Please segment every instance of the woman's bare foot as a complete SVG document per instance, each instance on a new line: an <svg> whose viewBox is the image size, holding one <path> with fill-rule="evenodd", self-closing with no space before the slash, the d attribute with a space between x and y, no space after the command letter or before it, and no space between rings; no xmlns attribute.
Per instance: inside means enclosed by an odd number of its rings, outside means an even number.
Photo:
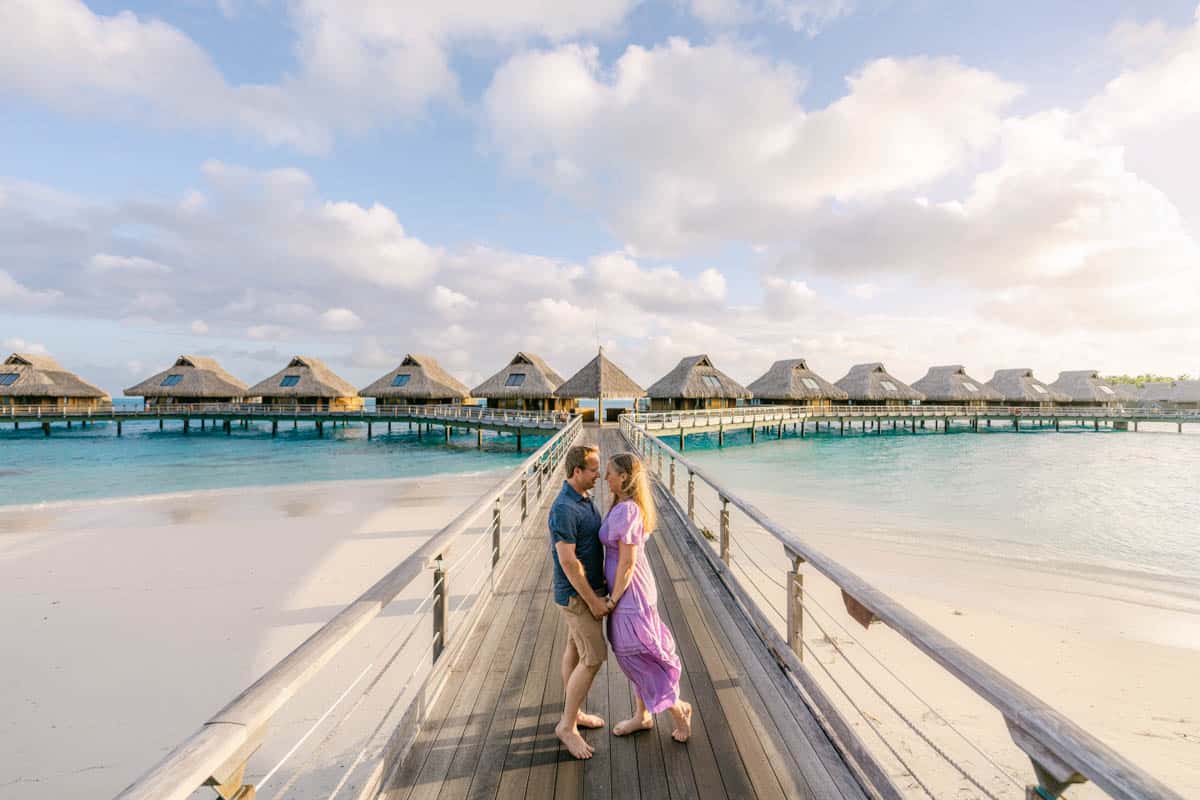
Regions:
<svg viewBox="0 0 1200 800"><path fill-rule="evenodd" d="M593 748L582 737L574 726L567 727L561 721L555 728L556 735L574 758L583 760L590 759L593 755Z"/></svg>
<svg viewBox="0 0 1200 800"><path fill-rule="evenodd" d="M679 742L685 742L690 738L691 728L692 708L690 704L681 700L677 702L675 706L670 709L675 726L672 732L672 738Z"/></svg>
<svg viewBox="0 0 1200 800"><path fill-rule="evenodd" d="M643 730L649 730L653 728L654 724L654 717L648 713L641 716L635 716L620 722L613 727L613 734L617 736L623 736Z"/></svg>
<svg viewBox="0 0 1200 800"><path fill-rule="evenodd" d="M577 726L590 729L596 729L604 727L605 723L603 719L599 715L590 714L580 711L577 715Z"/></svg>

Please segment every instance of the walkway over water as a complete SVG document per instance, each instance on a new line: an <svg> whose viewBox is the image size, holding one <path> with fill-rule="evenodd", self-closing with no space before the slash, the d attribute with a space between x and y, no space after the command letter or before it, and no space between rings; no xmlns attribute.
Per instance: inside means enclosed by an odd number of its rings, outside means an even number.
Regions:
<svg viewBox="0 0 1200 800"><path fill-rule="evenodd" d="M682 520L660 500L661 526L646 548L660 589L660 611L676 637L684 669L680 692L694 704L693 737L686 745L671 740L669 715L662 714L654 731L614 738L609 727L632 713L631 686L610 656L594 683L586 708L606 718L608 728L584 733L597 750L590 761L575 761L560 745L554 733L564 698L559 666L566 629L549 591L550 555L545 532L546 508L520 544L517 568L504 577L488 616L496 624L480 626L453 668L452 684L444 691L410 753L385 780L381 798L443 798L866 798L868 794L723 587L707 562L692 551ZM604 429L599 438L603 456L629 449L616 430Z"/></svg>

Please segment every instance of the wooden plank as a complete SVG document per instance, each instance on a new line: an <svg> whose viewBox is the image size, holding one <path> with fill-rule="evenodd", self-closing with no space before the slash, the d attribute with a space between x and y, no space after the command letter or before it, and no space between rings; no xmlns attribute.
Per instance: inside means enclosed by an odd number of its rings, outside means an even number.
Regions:
<svg viewBox="0 0 1200 800"><path fill-rule="evenodd" d="M544 678L539 718L535 732L534 749L529 772L525 796L532 798L549 798L553 793L560 760L571 757L562 747L554 732L555 727L560 719L564 700L560 664L566 640L566 625L560 614L556 626L554 643L547 672Z"/></svg>
<svg viewBox="0 0 1200 800"><path fill-rule="evenodd" d="M456 800L467 797L484 746L484 742L496 713L499 696L517 650L521 644L535 594L535 586L544 582L545 567L548 562L548 552L544 551L542 559L538 559L526 536L515 556L530 565L521 578L502 590L512 595L511 612L504 617L504 604L496 603L496 614L492 627L501 632L494 652L489 659L484 651L474 655L474 660L485 674L471 707L457 747L438 796L439 800ZM442 747L448 745L443 735Z"/></svg>
<svg viewBox="0 0 1200 800"><path fill-rule="evenodd" d="M491 722L483 736L483 746L472 778L468 796L472 800L482 800L496 796L514 731L520 714L522 690L534 660L538 643L548 636L552 644L553 627L547 620L553 621L557 612L551 599L546 567L549 561L548 551L543 550L545 558L540 569L540 584L533 594L531 605L523 622L525 627L518 641L501 690ZM548 644L541 649L548 653Z"/></svg>
<svg viewBox="0 0 1200 800"><path fill-rule="evenodd" d="M711 677L706 671L693 634L679 603L675 583L688 578L669 574L658 552L661 546L653 537L647 552L655 571L660 609L674 634L684 670L681 680L681 691L693 707L693 733L688 745L694 775L701 797L753 797L753 789L712 683Z"/></svg>
<svg viewBox="0 0 1200 800"><path fill-rule="evenodd" d="M561 652L554 652L560 626L560 608L548 594L538 631L536 648L523 684L518 708L496 795L501 800L518 800L525 797L532 763L538 744L538 732L548 671L556 664Z"/></svg>
<svg viewBox="0 0 1200 800"><path fill-rule="evenodd" d="M636 743L633 736L614 737L609 730L611 791L614 798L642 798L638 776L638 760ZM607 676L605 687L611 716L610 727L620 721L628 718L632 715L633 703L628 680L613 660L610 652Z"/></svg>
<svg viewBox="0 0 1200 800"><path fill-rule="evenodd" d="M662 746L655 732L631 734L637 753L638 774L641 796L645 798L666 798L671 796L669 790ZM632 684L627 681L631 707L636 703L636 693Z"/></svg>
<svg viewBox="0 0 1200 800"><path fill-rule="evenodd" d="M583 800L607 800L612 796L612 766L611 762L614 736L610 733L616 721L611 718L608 687L610 672L619 671L611 654L598 674L588 698L588 711L605 719L605 727L588 736L594 747L593 758L584 763Z"/></svg>

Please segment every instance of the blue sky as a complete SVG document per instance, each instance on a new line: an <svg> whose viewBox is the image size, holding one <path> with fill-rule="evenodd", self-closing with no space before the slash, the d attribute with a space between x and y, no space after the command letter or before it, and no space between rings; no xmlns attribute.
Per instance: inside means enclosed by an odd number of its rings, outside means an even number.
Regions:
<svg viewBox="0 0 1200 800"><path fill-rule="evenodd" d="M44 349L116 393L184 351L215 355L248 381L272 373L294 351L321 356L353 382L365 383L408 352L432 352L469 382L486 377L518 349L535 350L568 375L602 342L634 376L649 383L687 353L708 352L736 378L748 383L777 358L802 356L833 380L859 360L883 360L902 377L916 380L931 363L961 363L985 380L997 368L1032 365L1046 379L1062 368L1200 372L1200 327L1195 310L1200 205L1190 143L1200 137L1200 29L1195 2L979 3L842 0L705 0L414 4L265 0L153 3L12 0L0 12L0 148L0 338L7 349Z"/></svg>

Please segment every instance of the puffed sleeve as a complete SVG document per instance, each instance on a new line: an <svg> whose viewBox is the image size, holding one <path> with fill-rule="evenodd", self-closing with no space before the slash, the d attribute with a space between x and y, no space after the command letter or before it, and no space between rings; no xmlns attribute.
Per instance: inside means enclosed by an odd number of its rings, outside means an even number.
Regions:
<svg viewBox="0 0 1200 800"><path fill-rule="evenodd" d="M645 536L643 517L639 506L634 501L623 501L613 509L611 523L612 529L617 532L616 539L622 543L639 546L644 544Z"/></svg>

